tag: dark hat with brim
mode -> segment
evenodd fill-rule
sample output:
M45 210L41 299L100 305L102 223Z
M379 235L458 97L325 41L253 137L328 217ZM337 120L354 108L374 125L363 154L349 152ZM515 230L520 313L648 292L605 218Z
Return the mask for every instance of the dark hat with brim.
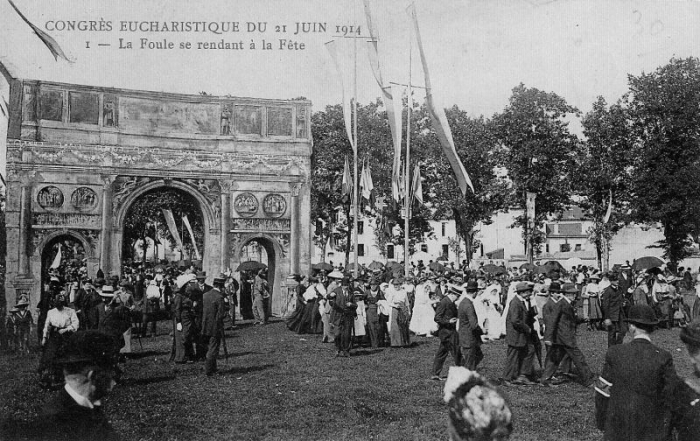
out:
M57 355L55 362L61 364L83 363L101 365L111 365L114 361L114 357L118 350L115 339L101 332L94 330L85 330L76 332L68 338L61 350Z
M214 277L213 282L214 283L225 283L227 279L227 277L225 274L221 273L218 276ZM299 276L297 275L297 277L301 277ZM301 279L297 280L298 281Z
M578 294L578 290L575 284L573 283L566 283L562 286L561 291L565 294Z
M551 293L559 293L562 291L561 286L562 285L558 282L554 281L549 285L549 287L548 291Z
M471 293L479 291L478 290L478 283L475 281L471 280L467 282L466 287L466 292L471 292Z
M200 271L196 273L196 279L203 279L203 280L207 278L207 276L206 272L202 271Z
M685 343L689 345L700 347L700 318L697 318L689 324L681 329L680 335L680 339Z
M535 285L530 282L518 282L515 289L517 293L529 291L533 290L534 286Z
M632 306L629 311L628 318L624 321L635 324L650 326L656 326L659 322L653 310L650 306L641 304L637 304Z

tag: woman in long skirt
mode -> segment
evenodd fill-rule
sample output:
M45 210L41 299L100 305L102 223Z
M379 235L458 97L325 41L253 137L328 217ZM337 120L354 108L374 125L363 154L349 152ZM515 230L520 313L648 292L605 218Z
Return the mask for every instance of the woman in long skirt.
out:
M294 289L295 291L296 304L293 313L287 318L286 323L288 329L299 334L303 325L303 321L305 305L305 301L303 295L305 291L305 287L302 282L300 276L296 275L294 277L298 284Z
M378 302L385 299L384 295L379 288L380 282L379 278L372 278L370 282L370 289L366 291L365 299L366 309L367 330L369 337L371 348L377 348L384 345L384 335L380 331L381 328L380 323Z
M407 347L410 343L409 327L410 321L410 307L406 291L403 286L404 281L402 277L395 277L387 291L387 299L391 307L391 313L389 327L390 338L392 347Z
M588 300L588 306L587 310L588 330L592 330L599 329L603 317L600 305L600 297L601 291L599 284L600 277L597 273L590 276L590 282L586 285L582 294L583 298ZM584 311L584 317L586 317L586 313Z

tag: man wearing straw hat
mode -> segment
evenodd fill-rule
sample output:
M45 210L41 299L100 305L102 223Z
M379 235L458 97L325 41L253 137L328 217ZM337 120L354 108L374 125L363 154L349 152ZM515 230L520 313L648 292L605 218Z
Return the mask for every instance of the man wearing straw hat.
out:
M604 432L604 440L660 441L669 439L670 431L670 393L678 380L670 353L652 344L650 336L655 326L659 323L652 308L646 305L633 305L630 309L628 318L629 332L633 338L631 342L612 346L607 351L602 373L595 384L596 423L598 428Z

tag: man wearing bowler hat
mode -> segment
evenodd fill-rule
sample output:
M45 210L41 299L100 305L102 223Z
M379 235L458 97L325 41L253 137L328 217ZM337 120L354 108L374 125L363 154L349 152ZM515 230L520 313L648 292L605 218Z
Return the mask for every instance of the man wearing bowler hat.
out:
M614 345L622 344L624 336L627 331L626 320L628 305L624 292L619 288L616 273L610 273L605 277L610 280L610 285L602 290L600 297L603 320L603 324L608 332L608 348Z
M595 383L596 426L604 432L604 440L660 441L669 439L670 431L670 394L677 381L672 357L670 353L652 344L650 336L658 321L652 308L646 305L634 305L630 309L627 321L630 333L633 338L631 342L610 347L606 354L602 373Z
M448 355L452 355L455 366L461 366L461 354L459 342L459 337L456 330L456 325L458 321L458 310L455 301L461 296L462 292L461 287L450 284L444 296L440 301L436 309L434 320L439 325L438 334L440 345L434 357L432 380L441 381L440 375L445 361Z
M533 291L534 284L527 282L518 282L515 289L516 294L511 301L506 318L506 337L507 351L503 377L506 382L519 385L531 385L536 384L529 377L533 375L535 354L534 339L536 335L533 328L534 318L530 312L532 308L530 301Z
M224 319L225 315L223 290L226 279L225 274L221 274L213 280L213 287L203 294L202 338L207 347L205 367L205 372L207 376L213 375L217 370L217 358L224 331Z

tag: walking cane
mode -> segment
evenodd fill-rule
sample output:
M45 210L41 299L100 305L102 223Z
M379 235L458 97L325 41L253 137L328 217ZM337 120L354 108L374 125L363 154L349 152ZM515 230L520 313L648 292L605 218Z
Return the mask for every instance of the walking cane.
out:
M226 343L225 333L223 329L221 329L221 334L224 352L225 358L225 362L228 363L228 352L227 348Z

